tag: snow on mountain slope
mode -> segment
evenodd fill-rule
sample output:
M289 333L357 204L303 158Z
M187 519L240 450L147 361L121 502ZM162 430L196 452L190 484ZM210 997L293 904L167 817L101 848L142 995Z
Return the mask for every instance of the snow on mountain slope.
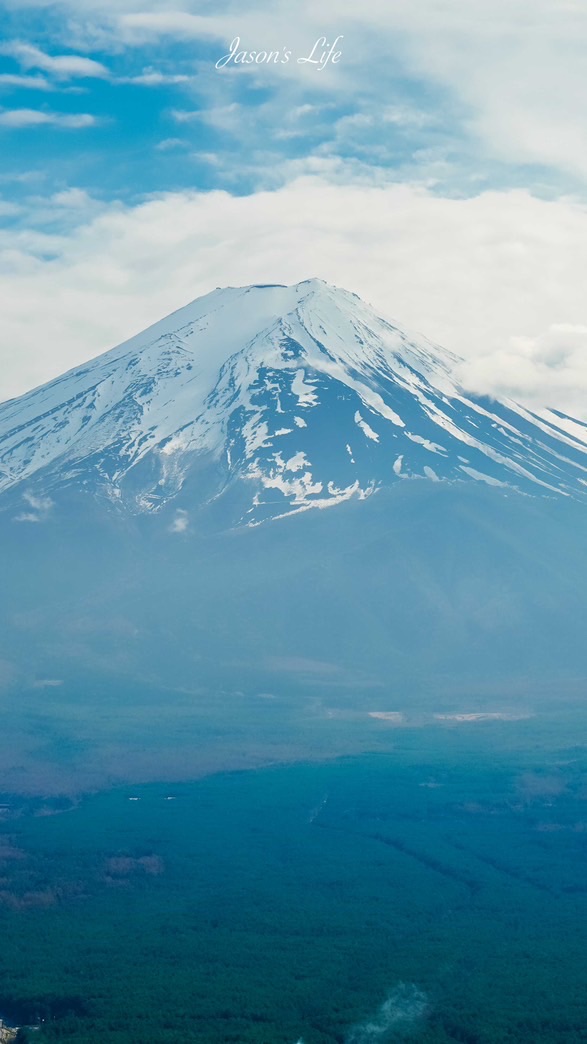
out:
M587 497L587 426L545 409L537 415L510 401L496 401L465 394L456 380L459 359L420 337L412 337L380 318L354 294L313 279L293 286L256 286L216 290L183 308L122 345L19 398L0 405L0 492L19 489L29 497L52 496L61 485L80 485L133 511L153 510L180 494L198 461L213 460L217 477L214 498L236 483L247 483L247 505L239 521L253 523L308 508L330 506L352 497L366 498L378 488L409 479L473 481L516 488L526 493Z

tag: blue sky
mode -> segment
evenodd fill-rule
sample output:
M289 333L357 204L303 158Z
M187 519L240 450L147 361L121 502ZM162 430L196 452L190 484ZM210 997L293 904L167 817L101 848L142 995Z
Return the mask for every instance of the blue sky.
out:
M1 400L107 347L213 286L252 281L291 281L315 275L340 283L467 357L468 379L482 390L494 389L580 411L587 385L587 319L581 275L586 247L587 103L583 87L587 10L574 0L433 0L293 1L112 0L0 0L0 289L10 303L0 316ZM291 51L289 62L215 65L237 35L241 51ZM322 69L299 61L321 37L339 41L340 59Z
M463 84L455 84L446 69L459 46L458 35L445 31L444 60L427 63L417 51L435 47L433 34L421 30L417 18L406 22L403 1L390 2L383 18L363 19L342 6L322 19L313 14L311 5L299 4L304 16L295 18L295 7L218 5L208 14L205 3L131 5L103 3L8 3L0 3L0 125L2 136L2 171L5 199L27 199L25 173L49 195L75 185L98 199L134 202L153 192L221 188L240 195L284 183L303 160L340 160L393 180L416 179L446 193L470 194L488 187L532 186L543 195L580 189L576 170L554 166L531 145L512 141L510 149L499 149L479 125L481 116L464 62ZM229 50L233 32L240 38L239 51L290 50L288 63L228 64L219 71L215 62ZM321 70L296 60L309 54L324 34L329 44L339 37L340 59ZM474 26L478 11L455 0L451 10L462 13L461 36ZM504 51L515 52L505 64L515 68L516 24L502 30ZM488 62L487 83L502 99L506 121L508 104L516 103L490 75L494 60ZM496 46L475 29L469 42L473 52ZM425 8L443 6L424 0L421 21L425 25Z
M320 27L294 36L287 70L281 64L232 65L217 71L216 63L231 45L219 27L212 38L182 37L182 32L133 34L122 44L114 22L82 40L65 15L57 17L58 4L40 9L4 10L0 49L0 126L3 142L2 174L11 200L24 200L34 178L47 195L63 191L73 185L102 200L118 199L130 203L162 190L223 188L241 195L286 181L295 163L310 158L350 161L397 178L419 170L462 191L470 178L486 177L481 168L471 171L470 145L459 128L464 108L443 88L401 71L401 56L391 56L383 77L370 78L352 53L352 34L327 34L329 44L341 35L338 67L304 68L295 59L311 54ZM289 36L281 27L271 31L271 22L261 36L245 30L238 51L266 48L284 51ZM24 170L31 182L21 181Z

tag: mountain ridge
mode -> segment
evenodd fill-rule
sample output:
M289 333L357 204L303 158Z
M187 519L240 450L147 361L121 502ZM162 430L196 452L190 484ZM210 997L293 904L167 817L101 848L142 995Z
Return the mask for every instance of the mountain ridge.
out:
M330 507L352 498L364 499L405 479L476 482L536 494L587 498L587 428L571 418L545 410L538 414L516 403L467 393L458 383L458 357L418 335L409 334L379 315L352 293L313 278L291 286L265 284L214 290L107 352L16 399L0 405L0 494L11 490L34 499L55 498L64 485L80 488L133 513L155 511L175 500L180 510L198 511L236 485L245 490L242 514L227 523L251 525L312 508ZM205 463L213 477L201 501L180 502L191 476Z

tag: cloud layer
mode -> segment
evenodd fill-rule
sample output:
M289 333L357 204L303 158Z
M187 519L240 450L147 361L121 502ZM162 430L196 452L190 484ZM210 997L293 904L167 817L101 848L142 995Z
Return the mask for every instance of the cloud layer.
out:
M477 390L502 393L586 415L587 343L583 274L587 265L587 207L569 200L546 201L521 190L486 192L470 199L444 198L418 185L374 184L363 179L336 181L324 171L299 177L278 190L237 197L218 191L161 194L138 206L99 205L78 191L54 197L51 205L66 211L74 225L68 234L13 232L0 239L0 273L6 302L0 314L2 399L18 394L124 339L215 286L270 282L293 283L315 275L357 292L384 314L413 329L417 329L466 357L466 382Z

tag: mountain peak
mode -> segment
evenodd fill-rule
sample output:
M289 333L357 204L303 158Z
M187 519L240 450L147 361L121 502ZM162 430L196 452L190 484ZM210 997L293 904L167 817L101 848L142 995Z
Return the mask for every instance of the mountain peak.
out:
M458 357L378 316L356 295L315 278L289 286L267 284L214 289L119 346L0 408L0 492L53 497L64 485L80 487L132 511L153 511L172 501L184 511L199 509L238 488L238 517L230 521L251 524L299 511L332 506L352 497L366 498L378 489L409 479L472 481L534 493L582 497L587 494L587 446L581 429L550 413L538 416L511 402L490 401L464 393L457 380Z

